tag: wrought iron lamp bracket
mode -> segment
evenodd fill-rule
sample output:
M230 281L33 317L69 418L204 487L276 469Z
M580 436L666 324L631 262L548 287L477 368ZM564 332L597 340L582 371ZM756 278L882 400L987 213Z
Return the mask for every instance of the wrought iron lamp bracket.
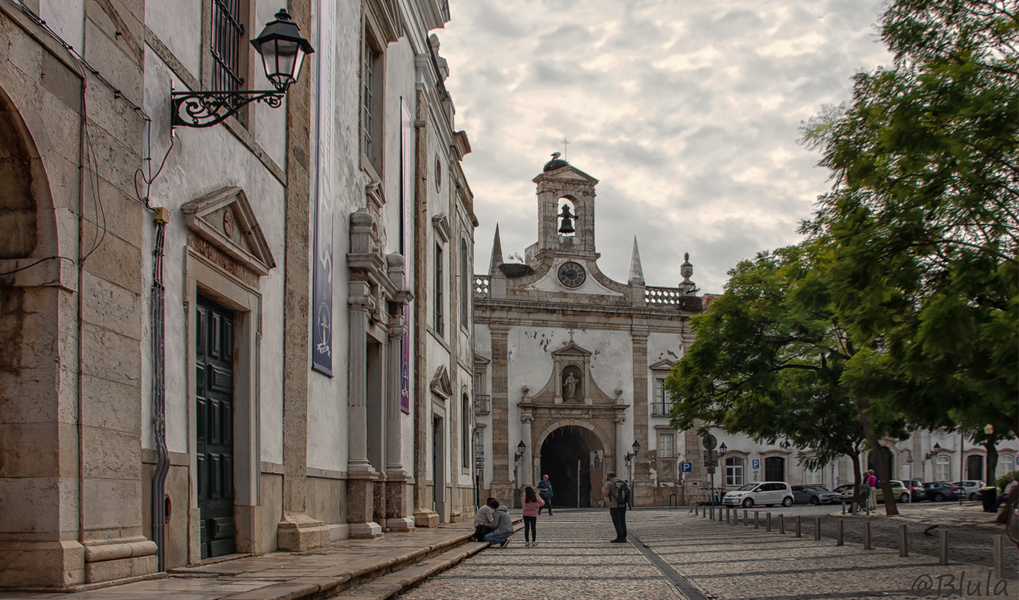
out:
M253 102L263 102L275 109L281 106L286 91L270 90L259 90L245 91L217 91L171 92L171 127L179 126L201 128L214 126L238 112L243 107Z

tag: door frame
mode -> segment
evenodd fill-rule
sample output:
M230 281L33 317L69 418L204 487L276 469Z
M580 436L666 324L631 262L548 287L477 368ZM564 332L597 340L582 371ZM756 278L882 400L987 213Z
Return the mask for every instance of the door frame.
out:
M195 370L197 359L195 345L197 338L195 313L199 294L234 312L234 515L237 533L236 552L265 552L262 542L259 494L260 464L259 413L260 343L262 312L262 298L259 292L189 248L186 260L185 300L187 324L186 348L187 356L187 438L190 476L189 491L188 561L192 564L201 563L200 516L196 483L197 471L197 418L195 409L197 397Z

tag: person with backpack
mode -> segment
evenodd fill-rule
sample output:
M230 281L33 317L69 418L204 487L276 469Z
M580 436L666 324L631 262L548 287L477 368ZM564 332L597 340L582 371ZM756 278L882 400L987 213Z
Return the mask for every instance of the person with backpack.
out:
M499 507L499 502L493 497L489 497L484 505L479 508L474 519L475 531L475 541L481 542L484 541L484 536L491 532L494 527L494 521L493 514L495 509Z
M603 489L603 494L605 498L616 533L616 538L610 541L614 543L627 543L627 532L625 519L627 506L630 501L630 491L626 481L617 478L615 472L609 472L607 476L608 479Z
M529 547L532 546L537 546L536 529L537 517L541 507L545 504L544 500L537 495L532 487L526 486L524 495L521 500L525 535L525 545Z
M537 484L539 498L540 497L545 503L544 507L548 509L548 515L552 517L552 505L551 500L553 496L553 492L552 485L549 480L549 476L545 474L542 479L542 481ZM541 506L539 506L537 515L541 515Z
M484 540L490 542L498 543L500 548L505 548L508 544L509 538L513 533L513 524L506 505L500 505L494 510L493 517L493 531L485 535Z

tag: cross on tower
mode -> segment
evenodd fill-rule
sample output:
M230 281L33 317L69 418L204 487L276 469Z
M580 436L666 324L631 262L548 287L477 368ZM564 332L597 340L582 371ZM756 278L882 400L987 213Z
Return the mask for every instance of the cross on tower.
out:
M564 138L560 141L564 146L564 152L563 154L564 160L568 160L568 156L567 147L570 142L568 140L564 135Z

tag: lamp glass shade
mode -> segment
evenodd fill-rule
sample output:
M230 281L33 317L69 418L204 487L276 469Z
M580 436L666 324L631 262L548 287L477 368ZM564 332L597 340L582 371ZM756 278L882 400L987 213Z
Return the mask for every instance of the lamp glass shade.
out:
M634 454L635 454L639 453L640 447L640 445L638 441L634 441L632 447Z
M523 454L526 450L526 446L522 440L518 445L517 448L518 453Z
M724 455L727 451L727 447L724 442L723 442L719 448L719 452L718 450L720 456Z
M251 40L251 44L262 57L265 75L277 91L285 93L288 87L298 80L305 55L315 52L309 42L300 35L300 30L284 9L276 13L276 20L268 23L259 36Z

